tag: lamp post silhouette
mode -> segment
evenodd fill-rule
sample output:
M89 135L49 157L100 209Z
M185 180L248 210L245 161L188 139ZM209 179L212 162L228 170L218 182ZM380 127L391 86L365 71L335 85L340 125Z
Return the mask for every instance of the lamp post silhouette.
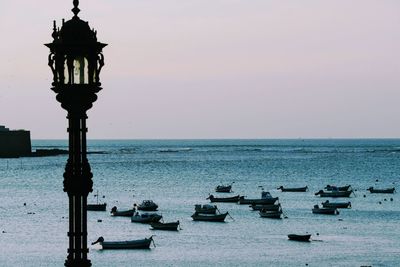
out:
M79 0L73 0L73 10L74 16L69 21L62 21L61 29L57 28L55 20L52 35L53 39L51 43L45 44L50 50L48 62L53 74L52 90L56 93L56 99L67 112L69 141L69 157L66 164L64 175L64 191L68 193L69 203L69 229L68 233L69 241L68 255L64 266L92 266L88 258L87 233L87 196L93 189L92 172L87 158L86 123L87 117L86 113L97 99L97 94L101 89L100 72L104 64L102 49L107 45L97 41L97 32L89 27L88 23L78 18L79 8Z

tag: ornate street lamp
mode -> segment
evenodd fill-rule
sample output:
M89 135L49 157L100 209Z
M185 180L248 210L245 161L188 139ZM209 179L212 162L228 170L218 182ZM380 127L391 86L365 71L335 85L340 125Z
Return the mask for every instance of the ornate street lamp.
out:
M101 89L100 72L104 64L104 58L101 50L107 45L97 41L97 32L89 27L88 23L78 18L79 8L79 0L74 0L73 19L62 23L61 29L57 28L55 20L52 35L53 39L51 43L45 44L50 50L48 62L53 74L52 90L57 94L56 98L64 109L68 112L69 156L65 169L64 178L64 191L68 193L69 203L69 248L65 266L92 266L87 256L88 251L87 242L87 196L93 189L92 172L87 158L86 125L86 111L90 109L97 98L97 94Z

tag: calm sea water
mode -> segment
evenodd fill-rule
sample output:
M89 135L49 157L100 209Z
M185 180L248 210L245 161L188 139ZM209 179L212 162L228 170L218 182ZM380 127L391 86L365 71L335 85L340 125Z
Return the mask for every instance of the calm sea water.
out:
M371 194L365 190L370 186L381 187L398 187L400 172L400 140L178 140L174 141L89 141L89 151L105 151L105 154L91 154L89 158L94 176L94 187L108 204L108 210L115 205L122 209L146 199L151 199L158 203L165 221L180 220L183 231L177 232L152 231L148 225L131 223L129 218L111 217L108 212L88 212L89 241L93 241L102 235L108 241L138 239L155 235L156 248L146 251L102 251L96 246L91 247L89 256L94 266L304 266L400 266L400 209L398 193L391 195ZM67 156L37 158L0 159L0 262L0 266L62 266L65 260L68 243L66 232L68 227L67 195L62 191L63 171ZM193 212L195 203L205 204L207 195L212 192L217 184L234 182L234 193L259 198L261 190L260 186L279 197L287 219L277 220L261 218L247 206L228 203L217 204L221 211L228 211L235 220L227 219L226 223L193 222L190 216ZM351 196L352 209L344 210L337 216L316 215L311 213L311 208L324 200L312 194L328 184L351 184L356 191L356 196ZM300 243L287 240L287 233L312 233L314 241L307 243ZM34 148L67 148L66 141L43 141L33 141ZM280 185L291 187L308 185L311 191L304 193L282 193L275 189ZM88 201L95 202L92 193Z

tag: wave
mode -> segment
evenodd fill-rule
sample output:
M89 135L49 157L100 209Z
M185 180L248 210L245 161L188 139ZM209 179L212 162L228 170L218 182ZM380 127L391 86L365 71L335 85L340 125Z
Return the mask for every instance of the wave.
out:
M175 149L167 148L169 149L164 149L158 150L158 152L163 153L172 153L187 152L192 150L192 148L173 148Z

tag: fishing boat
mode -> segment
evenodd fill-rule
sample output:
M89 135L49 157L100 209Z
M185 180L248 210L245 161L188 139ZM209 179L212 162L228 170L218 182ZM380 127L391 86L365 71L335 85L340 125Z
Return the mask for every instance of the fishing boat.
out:
M99 237L97 241L93 242L92 245L99 243L102 247L104 249L149 249L150 247L151 242L153 242L154 244L153 235L149 238L142 239L138 240L122 241L109 241L105 242L103 237Z
M138 211L139 210L146 211L156 211L158 207L158 205L151 200L143 200L143 202L137 206Z
M314 194L316 195L320 195L320 197L350 197L350 195L353 191L352 190L348 191L332 191L326 192L322 190L319 191Z
M239 204L251 204L249 205L257 204L270 205L275 203L275 202L280 199L277 197L272 197L270 193L268 192L262 191L261 194L261 198L259 199L248 199L244 198L244 197L239 200Z
M282 210L280 208L278 211L274 211L260 210L259 213L260 217L266 218L281 219Z
M115 205L111 210L110 212L112 216L118 216L129 217L133 216L133 215L135 212L136 211L135 208L129 210L125 210L119 211Z
M206 199L208 199L212 202L238 202L242 197L238 195L237 196L221 198L217 198L212 195L211 195Z
M289 240L300 241L305 242L309 242L310 240L311 234L302 235L294 234L289 234L288 236Z
M137 211L131 218L131 222L144 223L158 222L162 219L162 215L161 215L154 213L143 213L139 214Z
M94 196L97 197L97 201L96 204L87 204L87 210L90 211L106 211L106 207L108 205L105 203L99 203L98 197L99 195L97 190L97 194Z
M217 206L215 205L206 204L204 205L196 204L195 206L195 210L197 213L210 214L216 214L217 208Z
M322 214L335 215L339 214L339 211L335 208L319 208L319 206L318 205L314 205L314 208L312 209L312 213L317 214Z
M395 190L395 188L379 189L374 189L374 187L371 187L366 190L370 191L370 193L386 193L393 194Z
M351 186L351 185L342 186L338 186L328 185L324 188L328 191L349 191L349 190Z
M162 230L173 231L177 231L180 224L179 220L175 222L164 223L158 222L151 222L150 224L152 228L152 230Z
M282 186L278 187L277 189L282 191L283 192L305 192L309 189L308 188L307 186L303 187L293 188L286 188Z
M264 210L262 209L269 211L278 211L281 207L280 203L276 204L265 205L261 204L253 204L248 207L250 207L254 210Z
M351 202L329 202L329 200L325 200L327 201L321 203L324 208L351 208Z
M235 182L231 182L233 183L229 185L218 185L215 189L216 192L223 193L230 193L232 188L232 184Z
M196 212L191 216L194 221L202 221L219 222L224 222L224 221L226 217L229 213L228 212L220 214L201 214Z

